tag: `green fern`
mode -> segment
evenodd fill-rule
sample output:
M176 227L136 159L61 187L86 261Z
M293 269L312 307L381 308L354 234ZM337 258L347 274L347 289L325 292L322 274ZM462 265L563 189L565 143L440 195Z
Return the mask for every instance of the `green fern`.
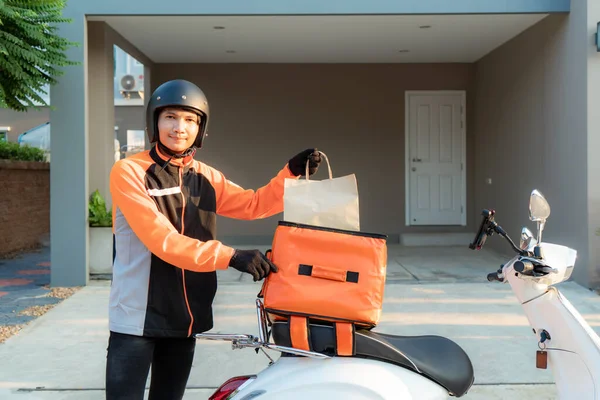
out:
M89 216L89 226L94 227L112 227L112 210L108 210L104 199L101 195L98 190L97 190L92 193L88 204Z
M67 48L80 45L65 39L57 35L58 24L72 21L61 16L67 0L0 0L0 107L21 111L27 111L28 107L39 108L37 104L48 105L38 93L47 94L44 86L56 84L56 78L64 73L60 67L80 64L67 59L66 53Z

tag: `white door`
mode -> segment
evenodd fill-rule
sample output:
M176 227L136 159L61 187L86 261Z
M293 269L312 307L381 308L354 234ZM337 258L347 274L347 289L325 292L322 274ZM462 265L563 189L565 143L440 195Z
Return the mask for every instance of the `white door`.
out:
M466 191L465 156L466 148L464 115L465 103L465 92L406 92L406 155L407 225L466 225Z

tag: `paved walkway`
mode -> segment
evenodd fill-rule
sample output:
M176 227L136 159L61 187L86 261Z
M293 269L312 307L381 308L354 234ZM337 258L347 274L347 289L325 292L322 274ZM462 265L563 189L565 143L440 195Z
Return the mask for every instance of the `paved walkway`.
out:
M464 246L443 248L410 248L390 245L387 281L382 319L376 331L406 336L413 335L438 334L454 340L469 354L475 369L475 385L465 399L471 400L522 399L557 399L551 371L535 369L536 342L523 311L508 285L486 282L487 273L497 269L503 258L489 251L473 252ZM19 400L99 400L104 398L104 375L108 327L107 312L110 281L92 281L89 285L42 316L29 323L20 333L0 345L0 399ZM267 365L267 358L250 350L231 350L231 344L199 341L185 399L206 400L215 389L231 376L258 372ZM219 272L219 287L215 303L215 333L257 333L256 318L253 304L260 285L251 281L249 276L231 269ZM44 298L49 275L40 271L48 268L42 251L19 260L0 260L4 283L0 291L8 293L0 297L0 307L21 310L37 301L57 301ZM560 289L596 331L600 332L600 296L571 282L560 284Z
M29 322L36 317L32 315L23 315L22 312L34 306L44 306L59 303L61 299L49 296L50 290L50 250L47 246L40 249L40 250L24 254L12 259L0 259L0 326L11 326L24 324Z

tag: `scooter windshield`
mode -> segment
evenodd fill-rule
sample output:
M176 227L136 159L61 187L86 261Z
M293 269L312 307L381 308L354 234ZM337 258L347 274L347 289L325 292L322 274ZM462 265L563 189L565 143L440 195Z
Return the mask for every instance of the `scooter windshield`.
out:
M541 246L543 253L545 263L549 266L556 269L559 272L550 274L545 277L540 279L540 283L551 285L565 281L569 279L573 271L577 256L577 251L571 248L565 246L549 243L542 243Z

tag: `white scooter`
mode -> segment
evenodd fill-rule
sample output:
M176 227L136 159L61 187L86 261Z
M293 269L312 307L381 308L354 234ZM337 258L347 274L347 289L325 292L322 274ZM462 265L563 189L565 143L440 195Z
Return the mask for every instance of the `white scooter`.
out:
M262 300L256 299L259 337L248 335L196 334L197 339L232 341L232 349L251 348L263 352L271 361L268 367L258 374L231 378L215 391L210 400L332 399L431 400L446 399L465 395L474 382L473 367L468 356L456 343L439 336L401 337L365 330L357 330L355 336L356 357L336 357L332 352L336 341L333 327L323 324L310 325L311 352L292 348L287 323L274 321L269 332ZM553 285L568 280L572 273L576 257L576 251L567 247L540 242L545 222L550 214L550 207L542 195L534 190L531 195L529 208L530 219L538 224L537 241L527 228L523 228L519 248L494 220L495 211L483 210L483 220L470 249L480 250L488 237L496 233L508 240L517 255L495 272L488 275L488 281L508 282L524 310L536 336L539 348L536 358L537 368L550 368L553 372L559 399L600 400L600 339L568 301ZM275 362L263 349L279 351L283 355ZM271 334L275 343L268 341Z

